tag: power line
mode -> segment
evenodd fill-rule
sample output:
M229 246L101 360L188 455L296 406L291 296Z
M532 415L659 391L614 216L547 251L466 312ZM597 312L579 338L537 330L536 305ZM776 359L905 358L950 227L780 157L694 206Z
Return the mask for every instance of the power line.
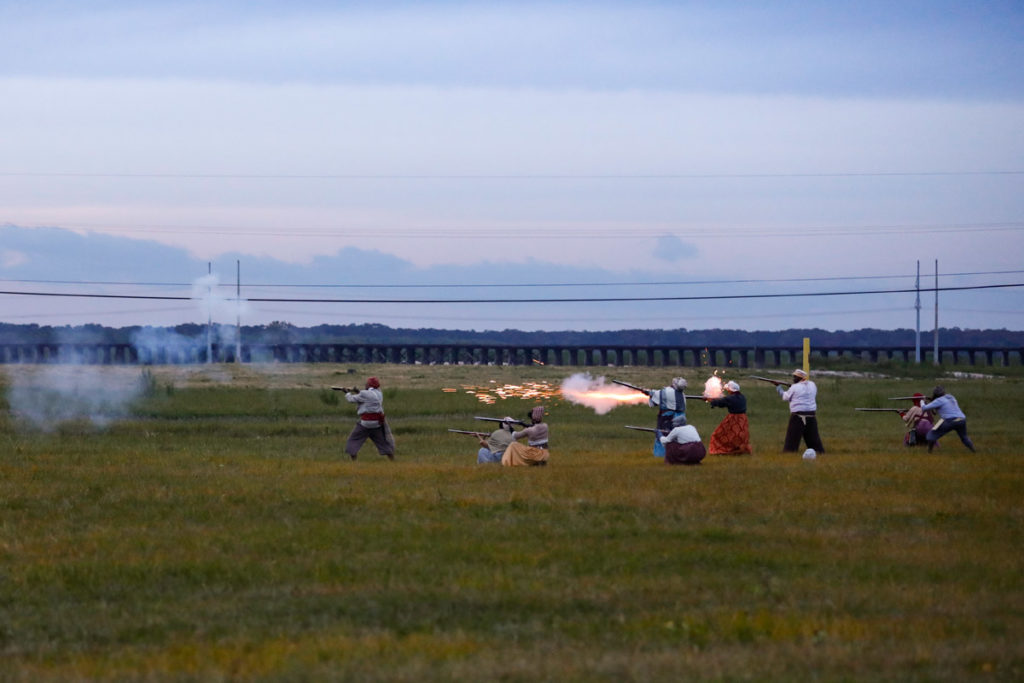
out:
M303 180L487 180L690 180L717 179L834 178L1002 176L1024 175L1024 170L991 170L839 172L771 173L663 173L567 174L549 173L521 174L370 174L362 173L340 174L242 174L220 173L143 173L123 172L101 173L79 172L42 172L8 171L0 172L0 177L45 178L95 178L173 180Z
M622 302L722 300L825 297L834 296L897 294L923 292L945 292L1024 287L1024 283L1005 283L999 284L919 288L911 288L829 292L775 293L672 296L626 297L529 298L481 299L359 299L255 297L243 299L247 302L286 303L398 304L496 304L519 303L599 303ZM177 301L202 300L203 297L55 292L0 291L0 295L81 298L116 299L171 300ZM225 301L238 301L232 298Z
M762 278L669 281L584 282L570 283L563 282L533 283L461 283L409 284L312 284L260 283L244 284L245 289L268 288L356 289L431 289L448 288L457 289L480 288L537 288L576 287L661 286L674 286L816 282L900 279L910 279L916 277L911 274L895 274L889 275L840 276L793 278ZM126 286L192 287L195 283L171 282L27 279L0 278L0 282L42 284ZM1024 269L1016 270L1007 270L940 273L940 277L946 278L953 277L1016 274L1024 273ZM236 283L219 283L213 286L224 288L236 288Z
M907 312L911 307L894 308L815 311L805 311L770 314L716 315L685 315L685 322L701 320L734 320L741 316L743 320L758 319L791 319L798 317L846 316L844 315ZM606 323L613 322L638 322L671 321L678 324L681 316L667 314L656 316L636 316L538 317L530 317L516 316L517 325L525 322L544 323L558 322L563 323L596 322ZM374 314L373 320L414 320L474 322L509 322L508 316L446 316L424 315ZM332 314L322 310L312 311L297 311L293 309L260 308L260 313L285 314L295 316L314 316L320 318L332 315L339 317L366 317L364 313Z
M537 239L621 239L628 230L629 237L654 239L668 237L712 239L733 239L737 237L823 237L897 234L901 235L946 234L965 232L1010 232L1024 230L1024 222L1017 221L946 224L818 226L776 228L754 227L731 227L721 235L708 234L706 227L683 229L661 225L652 227L620 226L605 228L544 225L473 227L460 228L428 225L399 228L389 228L376 225L321 229L305 228L280 229L239 226L172 225L146 226L117 226L76 223L61 221L61 225L69 228L100 229L106 233L244 236L262 237L351 238L364 237L369 229L378 237L429 240L471 239L484 240L506 240L510 231L528 233Z

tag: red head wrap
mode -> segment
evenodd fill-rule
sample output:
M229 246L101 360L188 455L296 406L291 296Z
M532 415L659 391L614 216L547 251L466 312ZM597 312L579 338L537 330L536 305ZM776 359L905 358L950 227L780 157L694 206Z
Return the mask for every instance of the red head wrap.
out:
M380 383L377 377L374 376L367 379L366 384L366 388L380 388Z

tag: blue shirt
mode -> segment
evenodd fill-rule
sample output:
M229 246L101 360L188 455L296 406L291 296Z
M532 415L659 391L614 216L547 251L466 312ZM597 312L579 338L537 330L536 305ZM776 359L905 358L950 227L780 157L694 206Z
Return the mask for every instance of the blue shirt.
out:
M965 418L966 416L959 407L957 401L953 395L946 394L937 398L931 402L921 406L922 411L935 410L941 419L950 419Z

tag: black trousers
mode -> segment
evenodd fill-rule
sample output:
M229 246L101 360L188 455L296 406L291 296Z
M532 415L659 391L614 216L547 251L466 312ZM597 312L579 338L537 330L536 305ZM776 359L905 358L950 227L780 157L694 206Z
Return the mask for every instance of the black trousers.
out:
M826 452L820 437L815 413L810 411L791 412L784 443L783 452L795 452L799 449L801 437L808 447L820 453Z

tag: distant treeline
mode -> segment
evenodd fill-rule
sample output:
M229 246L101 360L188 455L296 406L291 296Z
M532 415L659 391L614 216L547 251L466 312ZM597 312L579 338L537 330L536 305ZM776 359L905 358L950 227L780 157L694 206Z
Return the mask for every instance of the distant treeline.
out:
M302 328L281 321L263 325L241 327L242 341L247 344L328 343L508 344L512 345L535 344L576 346L593 345L660 345L760 347L798 346L806 336L816 345L849 347L910 346L915 345L915 332L910 329L885 330L870 328L846 331L829 331L815 328L774 331L751 331L731 329L635 329L611 331L527 331L511 329L479 332L428 328L393 328L379 324L323 325ZM168 327L134 326L116 328L93 324L74 326L58 326L0 323L0 344L43 344L47 343L78 344L116 343L133 344L142 336L172 335L180 339L206 340L207 325L191 323ZM1024 331L967 329L954 327L939 329L939 341L942 346L1003 347L1024 346ZM213 338L222 343L234 343L236 332L234 326L213 325ZM933 337L930 330L922 333L922 347L931 347Z

